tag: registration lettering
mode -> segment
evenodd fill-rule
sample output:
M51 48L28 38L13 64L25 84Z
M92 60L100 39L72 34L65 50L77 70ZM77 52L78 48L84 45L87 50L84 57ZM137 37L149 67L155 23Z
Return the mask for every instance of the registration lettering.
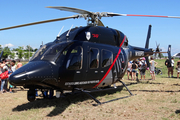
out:
M135 51L135 56L144 56L144 51Z

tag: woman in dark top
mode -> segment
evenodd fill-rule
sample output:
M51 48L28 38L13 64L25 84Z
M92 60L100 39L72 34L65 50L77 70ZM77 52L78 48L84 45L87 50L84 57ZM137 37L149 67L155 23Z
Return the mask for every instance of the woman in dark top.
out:
M136 70L138 67L136 63L135 64L135 60L133 60L132 67L132 80L136 80L136 74L137 70Z

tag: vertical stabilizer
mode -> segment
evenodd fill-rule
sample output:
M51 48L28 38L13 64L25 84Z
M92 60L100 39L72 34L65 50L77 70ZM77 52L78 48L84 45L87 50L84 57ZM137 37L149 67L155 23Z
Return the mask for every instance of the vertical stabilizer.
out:
M168 58L171 64L171 45L168 46L168 52L167 50L168 56Z
M149 48L149 40L151 36L151 29L152 25L149 25L147 36L145 47L145 48Z
M151 36L151 27L153 26L149 25L147 36L145 47L146 48L148 49L149 47L149 40ZM147 67L151 66L149 65L149 61L148 57L149 56L145 57L147 63Z

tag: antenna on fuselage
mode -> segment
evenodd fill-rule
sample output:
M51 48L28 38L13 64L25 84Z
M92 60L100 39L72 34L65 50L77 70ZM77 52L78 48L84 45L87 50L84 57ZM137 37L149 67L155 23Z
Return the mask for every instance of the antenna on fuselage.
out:
M69 34L73 26L73 24L66 35L67 39L69 38Z
M64 26L63 26L57 36L57 40L59 40L61 31L63 30Z
M43 45L43 40L42 43L40 46L41 48Z

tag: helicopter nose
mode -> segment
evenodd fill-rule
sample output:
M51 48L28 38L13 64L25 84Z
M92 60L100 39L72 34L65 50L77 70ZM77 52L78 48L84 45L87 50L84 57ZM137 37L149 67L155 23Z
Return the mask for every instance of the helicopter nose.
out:
M40 82L46 78L51 78L55 77L54 70L56 69L53 69L54 65L52 63L44 61L32 61L34 62L30 62L18 69L13 73L10 75L9 80L10 84L14 85L15 86L22 86L30 84L34 84L35 83Z

